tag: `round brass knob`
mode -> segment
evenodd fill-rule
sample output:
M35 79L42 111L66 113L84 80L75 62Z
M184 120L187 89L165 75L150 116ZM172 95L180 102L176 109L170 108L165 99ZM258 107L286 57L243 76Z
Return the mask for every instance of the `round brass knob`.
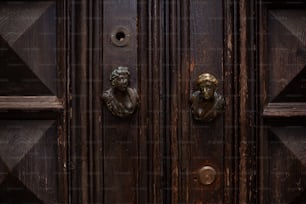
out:
M205 185L209 185L213 183L216 179L216 174L217 174L215 169L213 167L209 166L205 166L201 168L198 173L199 175L199 180L201 184Z

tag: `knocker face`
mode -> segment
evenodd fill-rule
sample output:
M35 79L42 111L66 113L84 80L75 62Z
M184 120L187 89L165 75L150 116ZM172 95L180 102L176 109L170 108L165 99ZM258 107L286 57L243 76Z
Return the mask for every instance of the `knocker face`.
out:
M113 79L116 81L114 81L114 85L118 90L122 91L126 91L128 86L128 75L126 74L120 74L117 78Z
M202 82L199 86L200 91L205 100L209 100L213 98L214 96L215 88L216 90L215 84L209 81L204 81L206 82Z
M218 81L215 76L209 73L204 73L199 75L197 80L196 82L197 86L197 90L192 93L191 98L191 111L195 120L200 120L208 122L213 120L214 119L223 111L224 107L224 98L220 94L216 92L218 85Z
M113 71L110 78L111 82L113 87L120 91L125 92L127 90L129 83L129 74L130 74L127 67L119 67Z

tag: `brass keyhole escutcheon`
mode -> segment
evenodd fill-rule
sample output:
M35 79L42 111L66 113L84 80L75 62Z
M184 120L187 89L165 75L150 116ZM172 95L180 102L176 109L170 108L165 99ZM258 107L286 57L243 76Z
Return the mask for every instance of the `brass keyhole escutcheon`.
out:
M113 44L119 47L123 47L128 45L130 38L130 33L127 28L119 26L120 27L116 27L111 33L111 40Z
M213 167L209 166L205 166L203 167L198 171L198 175L200 183L204 185L211 185L216 179L216 175L217 175L216 171Z

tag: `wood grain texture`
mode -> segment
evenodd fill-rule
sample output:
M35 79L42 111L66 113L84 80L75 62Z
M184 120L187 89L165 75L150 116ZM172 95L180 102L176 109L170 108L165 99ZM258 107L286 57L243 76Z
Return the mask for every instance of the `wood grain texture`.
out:
M148 202L157 203L165 202L165 197L164 193L165 183L162 179L165 175L164 163L165 133L164 128L165 122L164 113L165 115L164 100L163 101L164 93L164 85L165 81L163 77L164 69L164 59L166 50L164 48L164 34L165 30L164 25L164 10L163 1L159 0L148 1L147 7L148 9L147 16L147 20L148 40L147 44L149 49L147 53L147 64L148 68L146 72L141 72L146 78L144 79L151 79L153 80L146 85L147 89L143 89L142 99L147 100L146 110L147 109L146 123L147 129L146 128L148 151L147 157L148 163ZM147 90L147 95L145 94Z
M268 60L269 90L268 97L271 102L301 102L306 101L304 84L305 78L305 69L306 64L304 47L306 46L305 31L303 30L306 26L306 22L303 17L306 15L306 10L282 9L270 9L268 12L268 28L267 32L268 36L267 40L268 52Z
M190 171L188 172L191 178L190 201L196 203L198 202L207 203L211 202L216 203L223 203L224 182L223 166L224 150L224 125L223 117L222 115L210 123L206 123L200 122L190 119L190 150L191 154ZM193 69L190 69L190 77L189 81L191 90L194 90L196 81L199 74L206 72L214 74L219 80L219 93L223 95L223 20L223 13L221 12L223 7L223 1L191 1L190 4L191 15L190 34L190 54L191 60L194 64ZM216 181L209 186L204 186L199 183L197 171L205 165L209 165L216 169L218 175Z
M169 29L166 41L169 46L169 59L166 58L166 64L170 64L168 75L166 70L166 78L172 78L170 82L166 83L166 90L170 93L169 102L166 103L166 109L169 109L170 117L166 115L166 122L170 124L170 131L166 133L171 136L170 147L171 145L171 201L166 198L166 202L177 203L183 203L192 202L199 203L212 202L216 203L226 202L231 203L234 198L233 192L234 178L231 176L236 174L232 168L234 165L233 145L234 124L237 124L237 118L235 121L231 107L235 104L233 81L237 75L233 76L234 69L233 67L234 47L233 33L234 25L232 19L234 8L230 1L225 5L226 11L220 14L220 8L221 2L185 1L175 1L166 5L166 20L170 15L170 19L166 23L166 31ZM223 80L223 66L222 55L225 58L224 91L227 101L226 116L226 124L219 123L218 128L209 126L213 125L208 123L203 124L194 122L190 114L190 108L189 97L191 92L194 88L193 80L195 80L198 74L206 71L216 73ZM216 164L221 164L218 174L218 180L211 186L204 187L198 183L197 178L196 170L206 164L216 167ZM226 41L228 43L223 46L221 34L223 31L223 27L226 32ZM223 182L227 185L232 186L227 189L227 195L223 193ZM223 14L228 18L223 24L220 20ZM214 132L214 129L222 130L225 124L226 129L223 136L223 131ZM222 142L223 137L227 140L226 144ZM227 166L227 168L223 168L223 161ZM222 84L219 91L223 91ZM228 155L223 155L225 151Z
M305 154L306 153L305 146L305 127L290 126L282 127L276 127L270 126L268 135L269 137L269 151L270 155L269 166L269 179L270 185L274 189L270 191L269 202L277 203L281 202L292 203L303 203L306 201L304 195L305 191L303 190L306 184L305 179L306 165Z
M70 125L72 129L71 144L71 190L72 202L79 203L87 202L108 203L118 202L131 203L160 203L163 199L163 193L161 176L163 175L162 158L163 123L162 118L162 97L161 93L163 81L161 79L162 55L162 5L160 1L124 1L112 2L89 1L88 4L77 1L73 4L72 31L81 35L75 35L71 40L72 58L72 69L71 73L72 79L72 121ZM139 109L134 115L126 119L117 119L104 107L100 97L104 91L110 87L109 75L116 66L129 66L131 74L131 81L130 86L138 89L141 101ZM111 43L110 36L111 31L121 25L126 26L131 33L130 43L125 47L117 47ZM83 20L86 15L88 19L94 19L86 22L86 27ZM87 131L87 135L83 134L80 128ZM79 26L81 20L85 25Z
M256 118L255 114L258 110L258 105L256 102L257 86L256 81L255 64L253 63L256 58L256 51L255 47L256 37L253 33L256 29L256 24L252 15L256 15L256 5L254 1L240 0L239 4L239 66L240 70L239 75L239 149L239 170L238 174L239 180L239 187L238 202L243 203L251 203L256 201L256 191L253 187L256 181L256 174L252 171L255 167L256 153L256 146L251 145L256 143L256 130L254 126L256 123Z
M46 2L22 1L1 1L0 16L1 20L1 70L0 74L2 79L9 76L13 86L5 87L1 85L0 101L2 133L1 145L9 144L11 147L2 147L3 151L2 156L8 162L14 176L9 176L3 181L0 198L1 202L12 203L28 202L45 203L68 203L67 160L67 149L66 144L67 140L66 95L66 86L67 82L66 73L68 69L66 62L68 55L65 43L68 38L65 27L68 17L65 9L66 1L50 1ZM23 68L30 71L22 71ZM42 88L49 91L41 91ZM46 95L57 95L55 96L44 96ZM43 82L39 81L39 77Z
M89 125L88 121L89 111L89 97L88 93L89 89L88 66L88 28L87 23L88 13L88 2L85 0L70 1L71 11L71 31L73 34L70 39L71 61L71 98L71 120L70 125L71 129L70 148L70 163L69 167L71 172L70 183L72 187L70 190L72 203L89 203L88 189L88 164L89 160L88 149Z
M223 203L223 158L224 154L223 131L223 118L221 117L210 123L203 123L194 121L191 117L190 110L189 97L194 88L194 82L199 74L205 72L209 72L215 74L220 81L219 92L223 93L223 69L222 71L223 42L222 1L175 1L168 5L168 12L166 16L170 15L170 19L166 23L168 31L167 40L169 47L169 71L167 76L171 79L166 85L166 89L170 95L166 104L166 110L169 110L170 116L166 116L166 120L169 125L167 132L170 136L171 154L171 176L172 174L171 186L172 192L171 203L204 203L208 202L219 203ZM218 173L217 179L211 186L203 186L197 180L197 171L205 165L210 165L214 167Z
M0 109L5 110L11 110L9 109L18 110L47 110L45 109L54 110L61 110L64 108L64 104L56 97L52 96L19 96L21 97L15 96L0 96Z
M1 34L1 67L0 71L1 81L1 86L0 95L56 95L57 83L56 76L56 21L55 14L56 10L54 2L32 2L28 4L1 2L1 12L2 18L0 36Z
M104 179L104 203L137 203L138 183L138 178L140 174L138 167L138 149L140 144L138 144L138 112L130 117L122 119L113 116L103 105L103 109L101 121L103 138L103 149L104 169L103 173ZM110 75L113 70L119 66L125 66L129 67L130 75L130 87L138 89L140 82L138 76L138 59L137 46L138 42L137 35L137 0L124 1L116 0L103 4L103 19L108 19L103 21L103 53L103 67L102 90L105 91L111 87L110 79ZM126 35L130 35L128 46L120 47L114 45L111 40L111 33L121 26L125 27L128 31Z
M104 195L103 190L103 155L103 143L101 121L101 113L102 109L101 98L102 90L101 85L102 72L101 68L102 58L102 52L103 48L101 47L103 39L101 38L102 34L102 29L103 1L96 0L91 3L92 6L89 10L89 15L93 20L88 22L89 28L88 32L93 34L89 36L89 47L92 49L89 49L89 77L91 82L89 86L89 96L92 100L89 106L90 113L89 114L89 121L90 125L89 134L89 166L88 170L93 173L89 173L89 203L102 203Z
M264 117L289 117L306 116L306 104L304 103L269 103L268 105L264 107L263 114Z
M170 94L169 100L167 108L171 114L168 117L167 121L170 125L170 129L169 133L170 139L170 143L165 145L171 148L171 173L171 203L189 202L190 197L190 177L189 173L191 168L190 165L190 125L190 119L189 110L190 106L189 102L190 86L189 82L190 74L190 20L190 1L175 1L175 3L167 5L169 10L166 14L170 18L166 25L168 26L169 34L167 40L169 43L169 68L168 77L171 79L168 86L168 91Z
M9 121L0 120L1 131L0 136L1 145L1 149L0 153L2 162L8 167L8 174L6 180L12 176L16 178L16 186L12 183L8 184L12 188L16 189L16 195L19 193L33 194L40 200L45 203L53 203L59 201L59 194L57 180L57 172L58 168L57 163L58 154L57 147L57 134L55 120L29 120L25 121L19 120L7 120ZM0 184L1 188L7 185L5 180L1 180L4 182ZM8 189L2 191L2 195L6 191L11 191ZM15 198L9 197L7 199L8 201ZM12 194L8 194L6 196L15 196ZM3 196L0 200L4 199ZM19 202L23 202L21 199ZM27 193L23 191L28 191Z
M258 64L260 69L258 81L260 82L260 98L258 98L262 112L258 113L260 128L258 134L259 138L259 156L257 161L259 166L259 194L258 192L259 203L283 202L290 203L301 203L305 202L305 197L302 189L306 185L302 182L304 179L302 175L305 170L303 159L300 155L304 152L302 135L304 135L304 122L305 112L303 91L304 65L304 54L301 48L304 43L303 34L303 18L305 7L305 2L297 0L294 4L290 1L260 1L259 12L256 18L260 19L259 30L259 60Z
M238 74L239 72L237 51L238 49L237 35L238 31L237 24L237 2L230 0L224 1L223 13L224 17L224 52L223 50L224 62L223 68L224 70L224 94L226 107L224 117L224 198L223 203L237 203L237 196L239 192L238 177L239 167L238 162L239 164L239 149L237 147L239 143L238 139L239 131L239 123L238 119L239 109L238 103L239 99L239 85Z

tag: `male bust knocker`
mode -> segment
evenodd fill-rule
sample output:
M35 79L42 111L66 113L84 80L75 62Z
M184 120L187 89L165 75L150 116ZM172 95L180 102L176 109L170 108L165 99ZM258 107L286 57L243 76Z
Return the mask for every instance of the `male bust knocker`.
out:
M134 113L137 107L138 107L139 99L137 92L137 90L132 88L128 87L129 83L129 79L130 73L128 69L128 67L117 67L111 74L110 79L112 87L113 88L111 88L104 92L102 98L106 105L109 111L114 115L122 118L130 115Z
M224 100L222 96L216 92L218 81L214 75L207 73L206 73L199 75L199 76L197 80L197 86L198 90L193 93L191 97L191 111L193 116L195 120L210 121L211 121L216 118L219 114L223 112L224 108Z

